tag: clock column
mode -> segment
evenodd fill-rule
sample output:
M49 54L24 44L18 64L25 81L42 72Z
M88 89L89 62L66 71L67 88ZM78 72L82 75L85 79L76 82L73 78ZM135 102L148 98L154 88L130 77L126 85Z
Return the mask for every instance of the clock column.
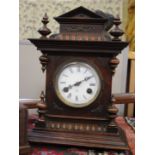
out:
M111 104L108 108L107 111L108 109L108 111L110 122L107 128L107 131L110 132L118 132L118 128L114 121L117 115L118 110L116 106L114 106L115 99L112 95L111 100ZM116 41L120 42L122 40L119 37L123 35L124 33L119 27L119 26L121 23L120 18L118 17L116 18L115 18L113 22L115 27L113 27L115 28L111 30L110 33L113 37L112 41ZM115 57L117 56L115 54L110 60L109 64L111 69L112 75L113 77L115 73L115 70L117 66L119 63L119 59Z
M47 110L47 106L46 104L44 91L42 91L40 97L41 100L40 101L37 105L38 109L38 113L39 119L37 121L35 125L37 126L35 127L40 127L38 128L43 127L43 129L46 125L45 119L45 115ZM49 22L47 14L45 12L44 18L43 16L42 21L43 25L38 31L41 35L40 39L47 39L47 34L48 36L51 32L51 30L46 26ZM48 54L44 53L40 56L40 58L39 59L42 66L41 68L43 73L44 73L48 64Z

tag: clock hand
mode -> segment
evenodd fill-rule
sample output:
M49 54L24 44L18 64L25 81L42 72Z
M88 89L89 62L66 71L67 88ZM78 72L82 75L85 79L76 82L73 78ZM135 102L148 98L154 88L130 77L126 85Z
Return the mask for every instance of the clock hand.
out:
M83 82L81 81L77 82L73 85L76 86L78 86Z
M70 89L74 86L78 86L84 81L86 80L82 80L80 81L79 81L73 84L74 85L69 85L68 87L64 87L63 90L64 92L68 92L69 90Z
M88 77L87 77L83 80L86 81L87 81L93 77L93 75Z
M88 76L90 77L85 77L84 80L79 81L74 84L73 86L79 86L82 82L87 81L93 77L94 76Z
M68 87L64 87L63 90L64 92L68 92L69 90L70 89L74 86L79 86L82 82L87 81L93 77L94 76L88 76L90 77L85 77L84 80L79 81L73 84L74 85L69 85Z

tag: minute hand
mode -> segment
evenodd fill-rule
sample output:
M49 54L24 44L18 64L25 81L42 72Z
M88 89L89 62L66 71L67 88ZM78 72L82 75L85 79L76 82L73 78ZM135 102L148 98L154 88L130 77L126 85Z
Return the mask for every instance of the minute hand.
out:
M74 84L74 86L79 86L82 82L87 81L93 77L94 76L88 76L90 77L85 77L84 80L79 81Z
M87 77L83 80L86 81L87 81L93 77L94 76L90 76L88 77Z

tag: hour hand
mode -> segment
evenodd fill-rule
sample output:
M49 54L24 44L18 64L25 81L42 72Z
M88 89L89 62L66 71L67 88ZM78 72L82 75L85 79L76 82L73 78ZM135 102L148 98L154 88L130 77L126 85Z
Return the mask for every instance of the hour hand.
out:
M82 81L78 81L80 82L77 82L73 85L75 86L79 86L80 85Z

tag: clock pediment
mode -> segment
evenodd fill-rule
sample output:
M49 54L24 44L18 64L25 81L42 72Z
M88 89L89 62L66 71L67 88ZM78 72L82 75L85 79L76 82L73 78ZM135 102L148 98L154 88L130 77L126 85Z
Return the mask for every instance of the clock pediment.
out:
M106 22L107 20L108 19L96 13L85 8L81 6L77 8L66 13L54 18L57 22L61 24L72 23L76 24L77 23L89 24L93 22L94 24L99 23L97 24L102 24Z
M77 8L66 13L61 15L58 17L56 18L67 18L65 17L70 18L100 18L101 20L102 16L99 15L81 6Z

